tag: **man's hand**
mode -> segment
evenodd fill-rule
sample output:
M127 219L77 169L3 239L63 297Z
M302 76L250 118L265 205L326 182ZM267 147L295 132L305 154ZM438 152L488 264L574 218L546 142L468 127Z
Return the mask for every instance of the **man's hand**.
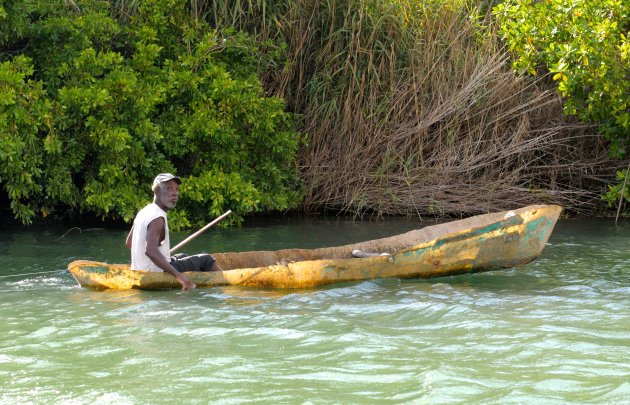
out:
M196 286L192 281L182 274L180 273L176 278L178 282L182 285L182 290L187 290L196 288Z

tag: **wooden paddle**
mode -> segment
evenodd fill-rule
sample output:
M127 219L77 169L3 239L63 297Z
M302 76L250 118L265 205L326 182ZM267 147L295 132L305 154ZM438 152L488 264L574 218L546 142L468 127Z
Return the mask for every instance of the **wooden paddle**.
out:
M208 229L233 212L230 209L211 222L206 225L198 231L188 237L170 250L170 254L172 254L195 238Z

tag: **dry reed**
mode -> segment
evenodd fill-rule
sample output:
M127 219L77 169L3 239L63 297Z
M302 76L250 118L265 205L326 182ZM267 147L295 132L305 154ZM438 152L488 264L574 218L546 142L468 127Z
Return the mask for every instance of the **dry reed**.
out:
M465 5L444 2L432 8L412 1L386 2L330 2L297 3L288 11L285 38L289 38L293 70L275 86L303 115L303 129L311 140L301 154L302 176L308 188L302 207L307 210L333 210L361 215L463 215L517 207L533 203L557 203L574 212L592 213L603 207L600 198L618 163L609 159L595 129L563 116L560 99L540 80L534 83L518 77L512 72L506 55L500 51L490 29L479 25ZM382 9L369 8L375 4Z

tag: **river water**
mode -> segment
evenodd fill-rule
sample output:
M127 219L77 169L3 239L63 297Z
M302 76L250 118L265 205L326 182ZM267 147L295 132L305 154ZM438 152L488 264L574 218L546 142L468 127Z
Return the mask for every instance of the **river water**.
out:
M58 227L6 228L0 231L0 404L25 403L115 404L210 403L399 403L420 404L461 403L629 404L630 390L630 222L615 226L612 220L579 220L559 221L540 259L515 269L429 280L381 280L349 283L309 290L264 290L220 287L187 291L91 291L78 287L65 266L78 258L115 262L128 262L128 250L123 246L125 229L70 229ZM277 219L249 223L240 229L211 229L184 249L196 253L209 246L214 251L235 251L335 245L394 235L431 222L362 222L322 219L315 220ZM173 245L187 235L172 234Z

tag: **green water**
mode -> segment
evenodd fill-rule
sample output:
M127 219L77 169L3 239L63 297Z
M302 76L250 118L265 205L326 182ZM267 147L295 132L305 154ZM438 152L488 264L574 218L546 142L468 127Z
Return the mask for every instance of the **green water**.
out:
M42 228L0 229L0 403L142 404L195 403L387 403L436 404L443 403L560 404L583 403L628 404L630 396L630 222L615 227L611 220L576 220L559 222L540 259L517 269L431 280L382 280L351 283L304 291L266 290L221 287L184 292L92 291L79 288L65 269L69 261L81 258L117 262L129 261L122 230ZM213 229L187 247L188 252L268 249L335 245L398 234L418 225L407 222L304 221L285 219L228 230ZM173 234L173 245L187 235Z

